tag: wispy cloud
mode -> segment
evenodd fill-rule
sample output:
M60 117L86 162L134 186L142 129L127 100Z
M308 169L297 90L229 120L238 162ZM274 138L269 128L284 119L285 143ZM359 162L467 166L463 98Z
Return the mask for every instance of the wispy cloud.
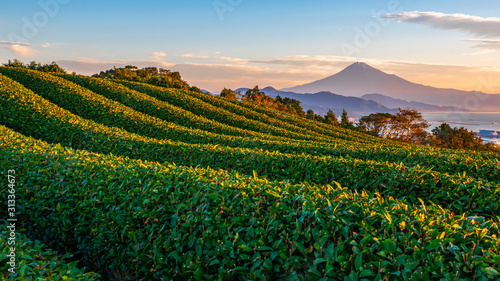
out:
M193 53L189 53L187 54L182 54L176 55L177 57L184 58L204 59L210 59L210 56L206 55L206 53L199 53L197 54Z
M167 55L166 53L162 52L153 52L151 56L156 60L160 61L164 59Z
M320 68L331 68L344 67L348 63L355 61L355 58L344 57L340 56L322 56L297 55L293 56L289 56L279 57L271 59L265 60L253 60L248 62L262 64L280 65L295 67Z
M175 55L180 58L191 59L200 59L204 60L221 61L230 63L243 64L249 62L249 60L240 58L236 58L224 56L209 56L206 52L203 52L199 53L191 53ZM220 55L222 53L218 52L215 52L216 55Z
M500 40L486 39L464 39L464 41L476 43L479 43L473 47L475 48L482 49L483 49L488 52L500 51Z
M226 57L216 57L215 60L219 61L223 61L231 63L243 64L249 62L249 60L245 59L238 58Z
M460 31L479 36L489 36L500 37L500 18L494 17L490 17L486 18L482 17L463 14L447 14L436 12L429 12L411 11L413 12L389 13L382 16L383 18L399 22L406 22L431 26L435 28Z
M13 45L28 46L32 46L32 44L21 42L14 42L4 41L0 41L0 44L7 45Z
M23 57L30 57L35 56L38 52L38 51L25 45L21 45L13 44L15 45L11 45L4 47L7 49L13 52L18 56Z

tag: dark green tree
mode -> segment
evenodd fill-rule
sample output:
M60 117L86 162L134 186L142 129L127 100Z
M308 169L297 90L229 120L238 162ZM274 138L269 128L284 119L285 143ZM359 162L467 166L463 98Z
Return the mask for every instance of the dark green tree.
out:
M66 71L61 67L54 61L50 64L47 64L43 65L38 69L37 70L45 72L47 72L59 74L66 74Z
M316 115L312 109L308 109L310 110L307 110L305 117L310 120L315 120Z
M354 128L353 123L349 121L348 112L344 109L343 108L343 113L342 111L340 126L344 128L350 129Z
M17 59L11 60L9 58L8 62L3 64L3 66L10 67L19 67L23 68L26 67L22 61Z
M102 71L98 74L94 74L93 77L105 78L123 80L140 82L168 88L175 88L185 90L202 91L195 87L191 87L186 81L182 80L181 76L178 72L174 72L160 68L154 67L147 67L140 69L136 66L128 65L119 69L115 67L106 71Z
M335 126L339 125L338 119L337 118L334 113L330 108L324 118L325 123L332 125L336 125Z
M302 117L305 117L305 113L301 105L301 102L295 99L292 99L288 97L282 98L279 94L275 99L275 106L274 106L277 110L285 112Z
M447 148L453 149L474 150L482 150L499 151L493 144L483 144L483 140L474 133L462 127L458 128L457 127L451 128L449 124L443 123L438 127L436 127L431 131L435 138L434 144L437 146Z
M315 114L314 119L315 120L322 123L325 123L325 121L324 117L318 114Z
M41 63L35 61L31 61L29 64L25 64L21 61L17 59L13 59L15 60L8 60L8 63L4 64L3 65L3 66L8 67L15 67L26 68L39 71L60 74L66 74L66 71L55 62L54 61L50 64L46 64L42 65Z

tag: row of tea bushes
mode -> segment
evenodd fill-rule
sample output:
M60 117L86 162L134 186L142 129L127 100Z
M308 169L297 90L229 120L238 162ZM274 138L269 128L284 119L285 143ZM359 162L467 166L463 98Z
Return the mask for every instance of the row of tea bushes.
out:
M33 241L26 237L20 230L16 230L15 240L7 239L12 236L7 227L9 223L2 223L0 226L2 230L0 232L0 280L24 280L28 281L32 280L49 281L72 280L87 280L85 281L99 280L100 276L92 272L85 272L85 269L77 267L78 261L68 261L72 258L71 254L60 255L56 252L49 249L42 243L38 241ZM12 246L8 243L12 241L15 241L16 245L14 246L15 252L14 264L11 264L11 250Z
M85 78L77 79L75 75L72 80L77 80L107 96L112 97L129 105L137 104L141 101L146 114L134 110L122 104L92 92L59 78L48 74L30 70L7 68L0 68L0 72L4 72L57 104L84 118L88 118L105 125L126 129L130 132L159 139L169 139L191 143L216 144L237 147L254 147L271 151L275 150L285 153L304 153L312 155L327 155L339 157L350 157L365 160L385 161L401 163L407 166L425 166L439 172L449 173L466 172L469 176L480 179L498 181L500 174L499 166L500 160L496 159L482 159L481 155L475 155L458 156L458 154L440 153L435 149L421 147L415 151L415 147L402 148L382 145L374 146L365 144L334 141L328 144L313 142L308 143L286 139L274 138L268 135L248 131L254 138L242 138L227 136L199 130L194 130L173 124L151 116L161 112L153 112L155 107L160 105L153 103L156 99L146 99L146 95L131 91L105 80L91 78L89 83L82 82Z
M451 175L437 172L419 166L408 167L401 164L344 158L337 158L325 156L315 157L305 154L287 154L256 149L231 148L214 145L198 145L167 141L161 141L140 136L115 128L110 128L89 120L83 119L52 104L7 78L0 76L6 88L0 88L0 92L2 112L8 112L9 116L0 116L0 122L28 135L54 143L58 143L75 148L102 153L111 153L128 157L163 162L168 161L181 165L211 167L237 171L248 174L255 170L258 174L272 179L323 184L338 181L343 185L352 188L376 191L416 203L418 198L444 204L455 212L488 215L494 219L500 208L498 193L500 188L498 183L478 180L459 173Z
M2 167L15 167L19 175L19 184L27 189L21 195L24 203L20 213L28 231L54 246L82 255L85 263L97 268L103 276L122 280L128 277L147 280L193 279L248 280L414 280L493 280L498 277L500 246L498 225L482 217L457 215L432 204L409 205L395 199L368 192L356 193L341 187L320 186L273 181L208 169L180 167L73 150L27 138L0 125L0 162Z
M449 173L466 172L471 176L483 179L498 181L500 177L500 160L495 153L479 153L469 152L465 155L459 152L421 146L409 145L398 142L377 138L356 132L322 124L325 128L320 128L320 123L291 116L287 116L292 124L280 120L289 113L277 113L277 111L247 103L230 101L204 93L200 93L189 91L182 91L186 95L192 96L215 106L246 117L268 123L279 124L280 127L301 132L294 124L298 124L303 128L309 128L302 133L318 131L327 136L334 136L340 139L339 133L343 130L356 143L346 147L345 142L339 144L337 153L326 152L322 154L337 156L348 155L357 159L397 162L401 162L409 166L419 165L427 167L432 167L437 171ZM273 119L262 113L274 112ZM164 89L165 92L179 91L176 89ZM370 143L374 146L369 146L365 144Z
M384 139L376 138L372 136L343 128L322 123L295 116L288 113L282 112L272 109L256 105L256 104L245 102L228 100L221 97L214 97L217 99L221 99L238 106L247 108L247 109L266 115L271 118L280 120L287 123L297 126L328 136L357 142L376 143L391 143L397 144L397 142L392 142Z
M155 86L136 82L122 81L117 81L120 83L132 89L149 95L159 100L164 101L208 118L214 120L236 127L252 131L278 136L282 136L294 139L305 140L312 140L321 141L332 140L332 138L328 138L325 140L326 137L314 133L310 135L298 133L274 126L274 124L269 124L249 119L245 117L207 103L196 98L185 94L183 91Z
M60 106L84 118L91 119L101 124L125 129L131 132L159 139L169 139L182 141L190 143L210 143L224 145L246 147L258 147L270 150L283 150L290 153L300 153L304 152L318 154L322 152L315 148L309 149L307 142L287 139L274 137L260 133L238 129L243 135L249 135L253 137L242 138L217 134L210 132L189 129L166 122L153 116L161 114L167 103L156 101L152 98L148 100L145 95L128 89L118 84L101 79L90 78L88 83L84 83L85 78L74 76L64 76L98 92L99 94L89 91L74 84L48 74L24 69L0 68L1 72L20 82L25 86ZM146 113L138 112L118 102L122 102ZM327 154L333 153L331 148L323 152ZM110 100L105 97L116 99L118 101ZM319 146L313 142L312 146Z
M75 83L109 99L119 102L139 112L145 113L151 116L189 128L194 128L215 133L237 136L243 136L262 137L262 135L255 132L233 127L195 114L191 112L152 97L143 93L132 90L118 83L105 79L96 78L72 75L61 75L62 78ZM267 139L272 136L266 135Z

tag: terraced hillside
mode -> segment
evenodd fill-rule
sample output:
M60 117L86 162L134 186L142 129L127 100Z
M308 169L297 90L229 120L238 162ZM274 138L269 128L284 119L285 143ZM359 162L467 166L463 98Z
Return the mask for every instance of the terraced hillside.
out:
M500 157L492 153L447 150L388 141L296 117L272 110L203 94L136 83L67 75L57 76L25 69L1 67L0 72L0 160L4 177L13 169L16 174L18 213L24 239L41 240L47 256L54 258L69 253L75 255L62 265L53 280L68 278L88 280L396 280L499 280L500 262L499 224L500 220ZM45 255L41 252L32 264L23 268L24 276L44 275L39 270ZM86 274L66 270L76 266L89 270ZM1 190L3 196L8 193L9 186L3 183ZM9 215L5 207L0 212L2 219Z

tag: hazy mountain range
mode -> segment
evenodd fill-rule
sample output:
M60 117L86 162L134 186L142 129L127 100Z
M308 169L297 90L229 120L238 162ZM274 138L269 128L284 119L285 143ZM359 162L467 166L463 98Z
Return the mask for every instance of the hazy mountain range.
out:
M399 108L397 107L405 108L409 107L410 108L414 108L420 111L427 112L450 111L463 111L463 108L456 107L452 106L441 106L412 101L408 101L401 99L394 98L387 96L379 94L367 94L360 97L365 100L369 100L377 102L387 107L392 108Z
M475 93L453 90L439 89L412 83L396 76L384 73L364 63L354 63L339 73L321 80L307 84L283 90L278 90L272 87L267 87L261 90L271 97L279 96L292 98L301 101L304 110L312 109L318 114L325 115L328 109L332 109L336 114L340 114L343 109L347 110L351 117L358 117L377 112L383 112L392 113L396 112L398 107L405 108L414 108L422 112L437 111L467 111L466 107L460 106L440 105L437 100L453 100L452 104L456 104L460 97L470 97L475 97ZM482 108L487 107L496 108L494 102L483 106ZM491 101L498 97L494 95L487 95ZM244 94L248 88L236 89ZM410 95L411 91L423 93ZM429 102L416 101L414 100L429 100ZM396 92L392 89L401 89ZM500 99L498 105L500 109ZM454 96L456 93L458 98Z
M405 104L423 111L441 111L454 110L454 108L435 108L431 106L451 106L467 110L476 111L489 111L496 112L500 111L500 95L494 95L450 89L444 89L427 86L410 82L395 75L385 73L366 64L367 63L357 62L336 74L317 81L289 88L282 89L283 92L308 93L330 92L338 95L358 97L365 99L376 101L384 106L389 108L398 107ZM315 105L321 105L321 103L311 103Z
M267 87L260 90L268 95L274 97L279 96L292 98L301 101L301 104L305 111L309 109L313 109L315 113L325 115L328 110L332 109L337 115L341 114L343 109L345 109L350 113L350 117L358 117L370 114L376 112L385 112L392 113L396 111L394 108L389 108L376 101L363 99L358 97L349 97L335 94L328 92L322 92L311 94L300 94L292 92L279 91L272 87ZM241 88L236 90L244 94L249 88Z

